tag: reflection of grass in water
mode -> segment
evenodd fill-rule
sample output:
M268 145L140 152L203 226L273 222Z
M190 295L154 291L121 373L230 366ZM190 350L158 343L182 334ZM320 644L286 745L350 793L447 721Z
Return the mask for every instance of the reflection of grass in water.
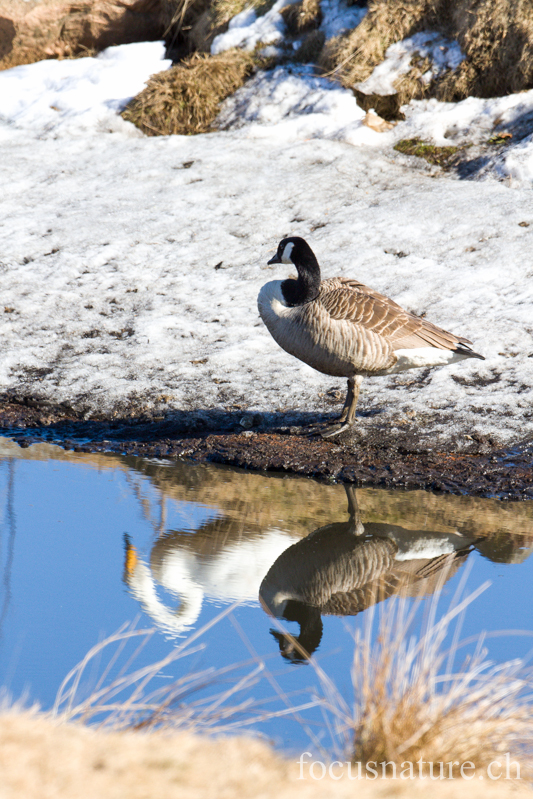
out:
M111 454L66 452L55 445L38 444L23 450L12 442L2 439L1 452L6 457L20 457L26 460L56 460L103 469L117 469L129 473L132 480L139 482L139 490L146 495L142 501L152 506L151 513L159 519L160 510L156 500L152 500L142 485L145 478L168 500L201 504L240 521L243 531L252 526L283 528L287 533L305 535L321 526L346 519L347 503L344 488L341 484L327 485L305 478L273 474L268 476L219 466L178 462L170 466L133 456L123 457ZM381 488L357 488L357 497L363 522L379 522L398 525L413 530L428 530L436 532L466 532L474 537L484 537L490 533L511 532L518 542L520 536L527 536L533 544L533 502L508 502L478 497L454 495L439 495L423 491L390 490ZM453 456L442 454L442 464Z
M373 607L366 612L362 627L356 631L352 676L355 697L352 708L342 697L337 687L315 661L315 667L323 688L325 710L332 721L331 726L338 750L355 762L368 763L374 761L381 773L383 762L388 776L395 770L400 776L402 763L433 762L439 774L439 763L457 762L452 774L458 777L460 764L470 761L480 770L510 753L511 759L518 762L522 779L531 777L530 761L533 748L532 674L519 659L496 665L488 659L481 635L473 653L466 657L458 669L453 665L460 648L459 638L462 616L468 605L486 588L486 584L464 599L459 599L460 587L448 610L441 618L437 618L438 591L431 601L420 636L411 632L420 603L396 597L380 608ZM451 646L447 649L446 640L452 636ZM379 616L375 636L376 612Z

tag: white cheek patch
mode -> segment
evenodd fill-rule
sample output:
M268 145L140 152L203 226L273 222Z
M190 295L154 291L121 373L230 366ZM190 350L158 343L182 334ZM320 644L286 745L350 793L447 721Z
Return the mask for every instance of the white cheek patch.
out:
M289 242L284 249L281 257L282 263L286 264L293 263L290 256L294 247L294 242Z

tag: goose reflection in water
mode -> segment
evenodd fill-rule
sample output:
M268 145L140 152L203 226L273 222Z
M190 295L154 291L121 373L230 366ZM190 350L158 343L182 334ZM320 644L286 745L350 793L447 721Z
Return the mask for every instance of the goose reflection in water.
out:
M297 538L277 529L261 529L256 525L249 525L243 520L223 516L206 522L195 531L171 531L158 538L151 550L149 566L140 559L129 536L125 536L125 558L124 579L131 592L158 627L170 637L175 637L191 629L199 618L205 598L217 602L256 603L261 580L274 560ZM177 606L169 607L158 595L157 584L179 600Z
M229 502L226 511L218 511L195 530L174 530L159 535L152 547L149 564L142 561L130 539L126 538L124 580L135 598L161 631L173 638L191 629L198 620L205 602L257 604L258 599L269 614L286 621L297 621L301 627L297 637L273 631L282 655L293 662L304 662L317 648L322 637L322 615L354 615L397 592L407 595L431 594L460 567L474 548L494 562L515 562L524 560L532 551L531 521L527 520L527 533L510 534L504 507L497 503L486 516L475 503L470 509L453 505L461 498L439 498L432 495L404 494L406 505L386 494L361 492L373 518L405 519L405 525L418 518L414 526L444 527L447 532L432 532L376 521L362 523L354 487L346 486L348 509L346 520L322 526L309 534L309 514L296 523L294 493L289 507L272 499L266 508L262 497L243 497L237 514ZM159 595L159 586L170 594L172 599ZM339 518L338 502L329 508ZM282 520L289 512L293 511L290 524ZM286 497L281 483L279 497Z
M300 634L295 636L272 629L283 657L295 663L305 662L320 644L323 631L322 615L353 616L395 594L417 597L432 594L454 575L475 548L491 560L500 561L522 560L531 553L531 549L523 550L523 542L509 546L509 541L502 547L501 541L490 543L486 537L459 533L432 533L425 530L413 530L385 523L361 523L354 486L345 486L348 499L348 521L319 528L284 551L273 564L262 582L259 593L261 604L268 614L280 619L300 623ZM519 558L513 557L518 549L520 553Z

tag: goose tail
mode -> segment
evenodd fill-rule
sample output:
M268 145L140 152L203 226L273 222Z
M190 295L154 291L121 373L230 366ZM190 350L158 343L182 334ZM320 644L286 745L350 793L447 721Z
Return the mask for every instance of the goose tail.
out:
M467 345L462 342L459 342L454 350L457 354L462 355L466 357L479 359L481 360L485 360L484 356L474 351Z

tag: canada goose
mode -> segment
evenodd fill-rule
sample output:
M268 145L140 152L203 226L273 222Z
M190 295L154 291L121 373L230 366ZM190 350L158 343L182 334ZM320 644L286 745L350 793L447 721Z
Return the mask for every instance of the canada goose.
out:
M322 615L348 616L357 614L395 594L418 597L431 594L452 576L473 550L474 538L456 533L434 533L427 530L414 530L384 523L362 524L357 504L355 487L345 485L348 501L349 520L323 526L286 549L271 566L260 587L259 596L264 610L275 617L300 623L300 634L296 637L272 630L283 657L294 662L303 662L317 649L322 637Z
M269 282L262 287L258 297L258 306L261 317L274 339L283 349L319 371L329 375L348 377L348 387L345 404L337 426L324 432L323 437L335 435L351 427L355 419L356 406L363 377L393 374L410 368L429 367L450 364L466 358L485 358L472 350L467 339L450 333L406 311L389 298L352 279L336 277L321 282L319 263L309 245L300 236L280 240L276 255L268 261L268 265L280 263L295 265L299 277Z

